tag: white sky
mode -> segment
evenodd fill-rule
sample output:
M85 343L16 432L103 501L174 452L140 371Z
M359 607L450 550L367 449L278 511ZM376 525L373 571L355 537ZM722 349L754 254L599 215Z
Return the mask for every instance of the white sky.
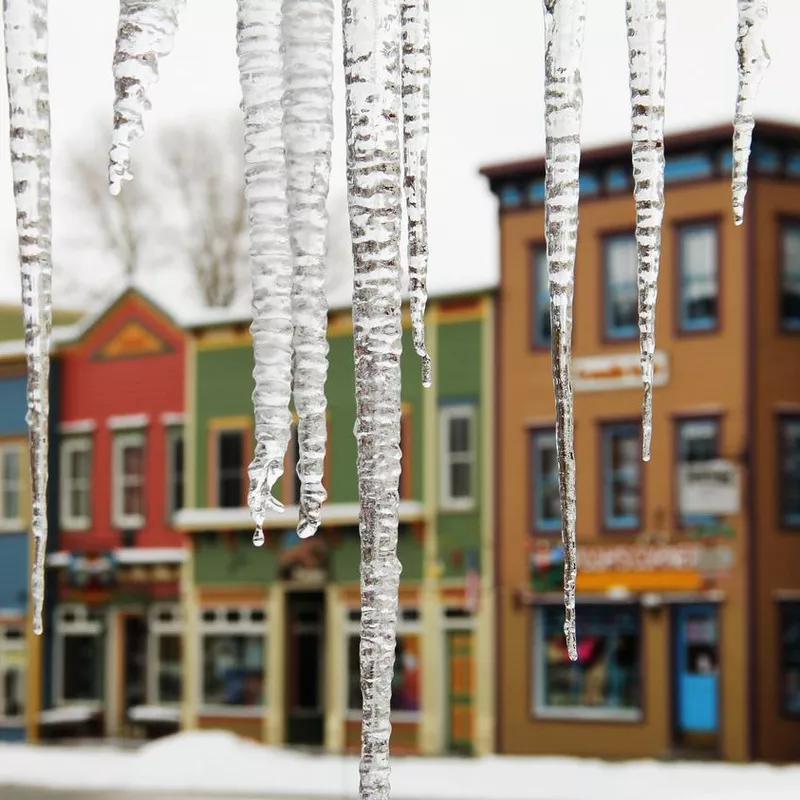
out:
M433 49L432 122L429 199L431 241L430 284L434 291L469 287L496 279L498 268L496 205L477 169L486 163L539 154L543 151L543 32L541 3L534 0L431 0ZM102 264L82 264L64 243L62 233L69 224L70 190L59 168L71 146L98 116L110 114L113 87L110 67L115 36L117 3L112 0L51 0L51 96L53 139L54 238L57 294L76 272L106 283L115 277ZM667 132L730 120L733 112L736 84L735 66L736 0L668 0L668 71ZM146 122L151 131L162 122L182 119L213 125L216 116L236 112L240 100L235 49L235 0L188 0L173 53L162 62L161 81L152 93L153 109ZM589 0L583 64L584 87L583 142L589 145L624 139L629 132L624 0ZM768 36L772 63L760 91L758 115L800 122L800 97L796 85L800 55L796 44L800 21L800 1L771 0ZM8 152L5 81L0 90L0 298L14 297L18 293L13 203ZM338 41L335 60L338 66L335 157L331 197L344 195L343 93ZM334 222L344 228L346 222L342 214Z

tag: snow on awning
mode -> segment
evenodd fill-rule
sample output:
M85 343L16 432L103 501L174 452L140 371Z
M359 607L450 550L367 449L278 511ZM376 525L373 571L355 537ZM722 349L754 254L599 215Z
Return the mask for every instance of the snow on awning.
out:
M180 724L180 710L173 707L150 705L143 705L130 708L127 715L131 722L140 723L163 723Z
M65 706L43 711L39 714L39 722L43 725L53 725L88 722L99 714L99 709L91 706Z
M119 548L108 553L117 565L178 564L183 563L186 559L186 550L182 548ZM63 551L49 554L46 560L47 567L60 568L68 567L75 561L80 561L83 556Z

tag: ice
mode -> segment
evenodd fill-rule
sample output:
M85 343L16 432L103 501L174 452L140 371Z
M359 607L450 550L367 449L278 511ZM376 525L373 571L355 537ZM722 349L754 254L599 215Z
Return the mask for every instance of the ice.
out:
M747 188L747 172L754 125L755 100L760 82L770 62L765 42L768 7L767 0L738 0L738 29L736 45L738 60L738 87L734 120L732 189L734 221L736 225L741 225L744 217L744 205Z
M130 169L130 148L134 140L141 137L144 131L143 118L150 105L147 93L149 86L158 81L158 60L171 52L178 23L178 15L186 0L120 0L120 7L117 38L113 62L115 94L112 142L109 155L109 187L112 194L119 194L124 181L133 179Z
M52 318L51 291L52 269L50 199L50 159L51 155L48 57L47 0L4 0L3 11L9 105L11 159L18 234L26 360L28 373L27 392L27 417L31 462L32 530L34 550L31 584L34 633L41 634L43 629L44 571L48 528L47 517L49 380L49 355Z
M646 462L650 459L652 428L653 361L655 349L655 312L661 241L661 230L664 211L664 125L666 70L666 0L628 0L626 6L628 36L632 127L632 149L638 266L638 298L641 366L644 390L642 424L642 457Z
M271 492L282 471L290 434L291 418L289 408L292 366L292 255L289 237L286 169L282 132L283 63L281 29L281 0L238 0L237 40L245 131L245 191L249 213L253 322L251 328L254 352L254 378L255 454L249 469L248 503L256 525L255 544L267 511L284 509Z
M302 539L313 534L319 528L321 507L327 496L323 481L327 433L325 387L328 365L326 278L325 274L328 221L326 206L331 168L331 147L333 136L332 91L333 0L283 0L283 31L285 88L283 112L283 130L288 186L289 227L294 264L292 296L294 369L294 402L298 417L298 472L301 482L298 534Z
M401 25L399 0L343 0L343 32L346 93L348 194L354 262L353 318L355 359L357 460L360 507L361 569L361 685L363 698L360 794L362 800L389 800L389 772L390 706L400 565L397 550L400 455L401 375L401 269L399 248L402 210L400 149L401 81Z
M556 406L556 428L563 544L564 548L565 634L570 660L577 660L575 620L575 597L577 573L575 532L576 518L576 482L574 444L574 416L571 373L572 306L574 287L574 273L578 226L580 139L582 100L580 68L585 20L585 0L544 0L545 24L545 125L546 139L545 222L550 295L552 368Z
M254 532L252 538L253 545L257 547L262 547L265 542L265 536L262 527L259 526Z
M428 237L427 222L427 175L431 60L428 0L403 0L401 5L404 177L408 230L408 270L413 344L422 361L422 382L425 387L431 386L431 361L426 347L424 317L427 298Z

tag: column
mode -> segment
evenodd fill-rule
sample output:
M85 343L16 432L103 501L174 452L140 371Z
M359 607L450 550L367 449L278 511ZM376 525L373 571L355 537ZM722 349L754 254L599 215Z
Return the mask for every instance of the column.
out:
M343 674L344 662L344 643L342 625L343 611L341 603L339 585L329 584L325 590L326 609L325 616L325 664L324 705L325 723L324 746L327 753L342 753L345 745L345 703L344 690L345 678Z
M182 648L183 670L181 716L181 730L193 730L197 728L199 689L199 661L200 643L198 635L199 616L200 612L199 595L194 579L194 543L189 533L186 537L186 557L181 566L180 583L182 622Z
M266 618L267 637L266 642L267 686L264 723L264 738L269 745L276 746L283 744L285 736L285 673L286 669L285 658L286 625L285 618L285 588L282 583L276 582L269 588Z
M106 612L105 659L105 674L104 678L106 703L105 704L105 736L110 737L117 736L119 731L120 703L120 694L124 694L124 676L121 670L120 657L121 647L119 617L119 610L110 605Z

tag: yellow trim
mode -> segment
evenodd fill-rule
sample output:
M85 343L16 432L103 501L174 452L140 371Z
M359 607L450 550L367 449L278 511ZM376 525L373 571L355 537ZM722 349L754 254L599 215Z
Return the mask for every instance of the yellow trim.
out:
M120 657L122 650L122 646L120 634L120 611L112 606L108 606L105 631L105 675L114 677L114 679L106 682L105 693L105 732L107 736L113 737L118 735L120 717L123 712L118 691L118 686L123 668Z
M185 398L186 418L189 431L184 426L185 448L185 462L184 489L187 507L192 508L196 507L197 497L197 430L197 356L194 340L188 337L185 342L185 373L184 377L185 385Z
M330 583L326 588L325 655L325 711L324 749L330 753L338 753L344 751L345 741L345 712L344 681L345 657L343 635L343 607L341 603L339 586Z
M244 331L238 330L234 327L212 328L207 330L201 334L195 334L194 339L195 345L198 351L202 351L231 348L239 348L243 347L252 348L252 337L250 333L248 325Z
M264 601L264 624L265 628L264 635L264 664L267 665L267 684L263 686L262 690L264 697L261 737L264 742L271 744L270 731L271 708L269 692L270 660L271 644L269 615L274 606L270 601L269 592Z
M253 417L248 415L234 415L230 416L216 417L207 420L207 429L214 432L224 430L244 430L253 428Z
M199 653L200 643L198 627L199 606L197 590L193 580L194 570L194 544L188 539L185 544L187 556L181 566L180 588L183 619L182 635L183 667L181 714L181 730L192 730L197 729L199 684Z
M33 605L31 593L30 581L28 581L28 604L27 625L25 631L25 644L26 664L25 685L26 691L25 718L26 740L30 743L37 743L39 739L39 728L38 721L41 709L42 681L42 636L33 633ZM34 559L34 539L30 532L28 536L29 550L29 566L28 575Z
M466 295L462 297L457 296L440 298L435 303L438 313L439 324L449 324L466 321L485 320L490 316L493 302L493 298L487 294L481 295ZM475 307L471 309L464 309L456 307L451 310L447 309L448 305L456 306L462 302L466 304L471 300L475 301Z
M267 616L267 650L266 654L267 664L267 699L263 730L265 740L272 746L281 746L285 741L285 670L286 612L285 589L281 583L275 582L269 589L269 606Z

